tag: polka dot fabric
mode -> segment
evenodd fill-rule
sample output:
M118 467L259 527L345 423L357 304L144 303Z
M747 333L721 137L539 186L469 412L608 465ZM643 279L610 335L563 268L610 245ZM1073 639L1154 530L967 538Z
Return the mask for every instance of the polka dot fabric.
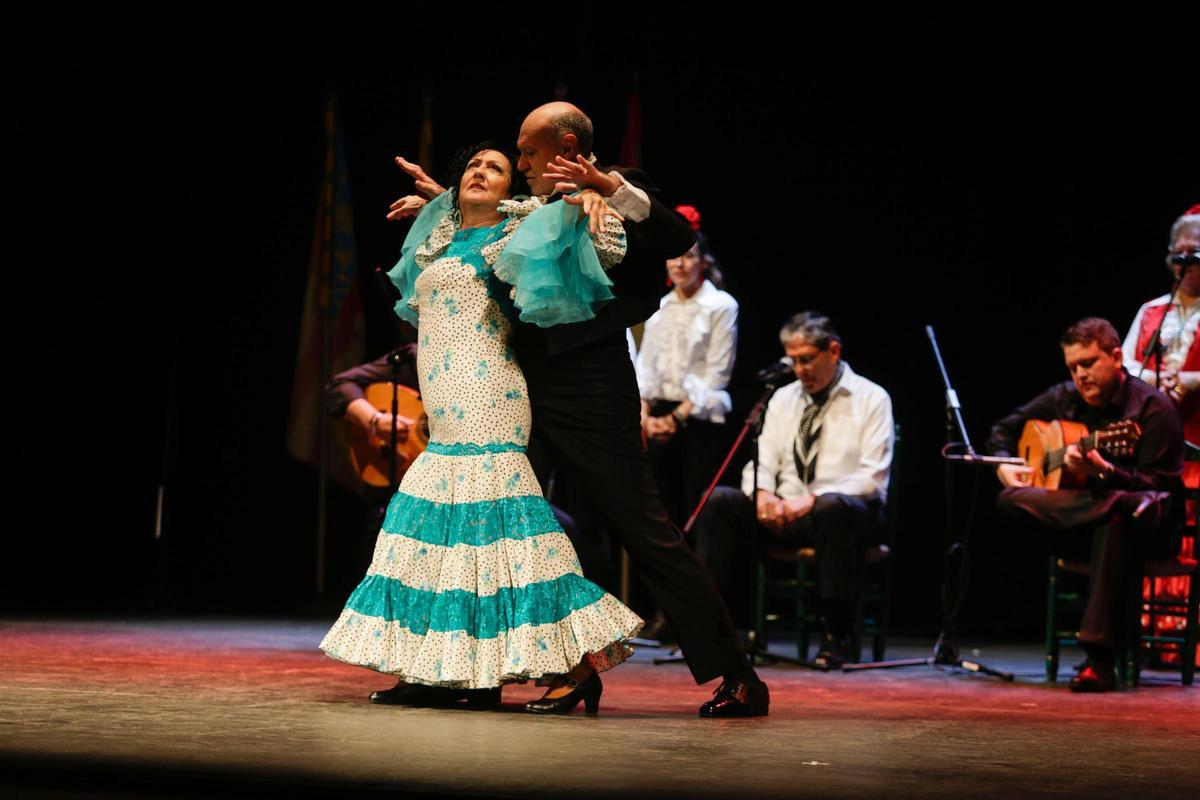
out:
M411 465L390 505L368 572L320 646L332 658L395 675L407 682L461 688L482 688L565 673L586 657L597 670L609 669L629 656L627 641L638 633L643 622L619 601L582 577L576 554L544 499L525 453L531 421L524 377L509 348L512 324L488 290L489 267L521 220L516 216L493 228L457 230L454 215L448 214L416 252L420 271L409 305L419 312L418 376L430 423L431 447Z

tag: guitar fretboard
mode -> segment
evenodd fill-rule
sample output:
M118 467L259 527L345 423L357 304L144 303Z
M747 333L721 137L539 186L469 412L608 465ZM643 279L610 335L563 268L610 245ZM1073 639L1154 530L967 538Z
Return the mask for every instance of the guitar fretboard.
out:
M1063 466L1068 445L1047 452L1042 458L1042 472L1048 475L1051 471L1059 469ZM1088 450L1095 449L1097 445L1097 439L1099 432L1081 438L1077 443L1082 452L1086 454Z

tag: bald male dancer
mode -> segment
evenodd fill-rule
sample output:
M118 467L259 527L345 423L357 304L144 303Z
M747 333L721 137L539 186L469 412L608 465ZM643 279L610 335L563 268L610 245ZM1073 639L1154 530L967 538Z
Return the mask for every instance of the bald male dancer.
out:
M753 669L714 582L664 511L644 453L640 427L640 399L625 337L626 328L646 320L660 305L663 262L689 250L695 240L687 221L652 196L659 190L642 170L630 168L599 169L594 161L592 121L577 107L560 101L535 108L525 119L518 134L519 170L525 174L534 194L547 196L589 187L624 217L628 248L624 261L609 271L615 297L589 321L542 328L520 324L514 332L513 346L526 378L533 419L529 456L541 479L556 464L567 465L593 499L612 533L619 538L674 629L694 679L701 684L721 676L723 682L698 712L703 717L766 716L770 693ZM430 198L443 190L418 166L397 157L397 164L415 179L417 190ZM415 201L406 197L393 204L393 219Z

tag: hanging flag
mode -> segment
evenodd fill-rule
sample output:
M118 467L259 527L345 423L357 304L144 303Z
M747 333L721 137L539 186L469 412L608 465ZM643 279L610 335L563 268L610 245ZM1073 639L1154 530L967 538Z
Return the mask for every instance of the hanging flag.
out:
M331 96L326 107L326 147L324 176L316 215L296 360L286 450L300 461L323 468L322 473L357 491L360 487L346 449L339 442L328 448L328 462L322 466L322 444L328 437L329 426L323 391L331 376L364 361L365 328L357 270L350 189L344 143Z

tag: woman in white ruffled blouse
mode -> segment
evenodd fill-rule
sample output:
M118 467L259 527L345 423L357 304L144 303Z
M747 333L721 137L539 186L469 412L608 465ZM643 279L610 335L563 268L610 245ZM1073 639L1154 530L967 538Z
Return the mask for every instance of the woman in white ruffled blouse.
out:
M733 297L719 288L721 278L717 263L699 229L700 215L689 205L676 210L688 217L697 233L697 243L683 256L666 262L667 277L674 289L662 299L660 310L647 321L636 365L642 404L642 424L659 489L668 512L676 524L683 526L720 462L723 426L733 406L727 388L735 363L738 305Z

